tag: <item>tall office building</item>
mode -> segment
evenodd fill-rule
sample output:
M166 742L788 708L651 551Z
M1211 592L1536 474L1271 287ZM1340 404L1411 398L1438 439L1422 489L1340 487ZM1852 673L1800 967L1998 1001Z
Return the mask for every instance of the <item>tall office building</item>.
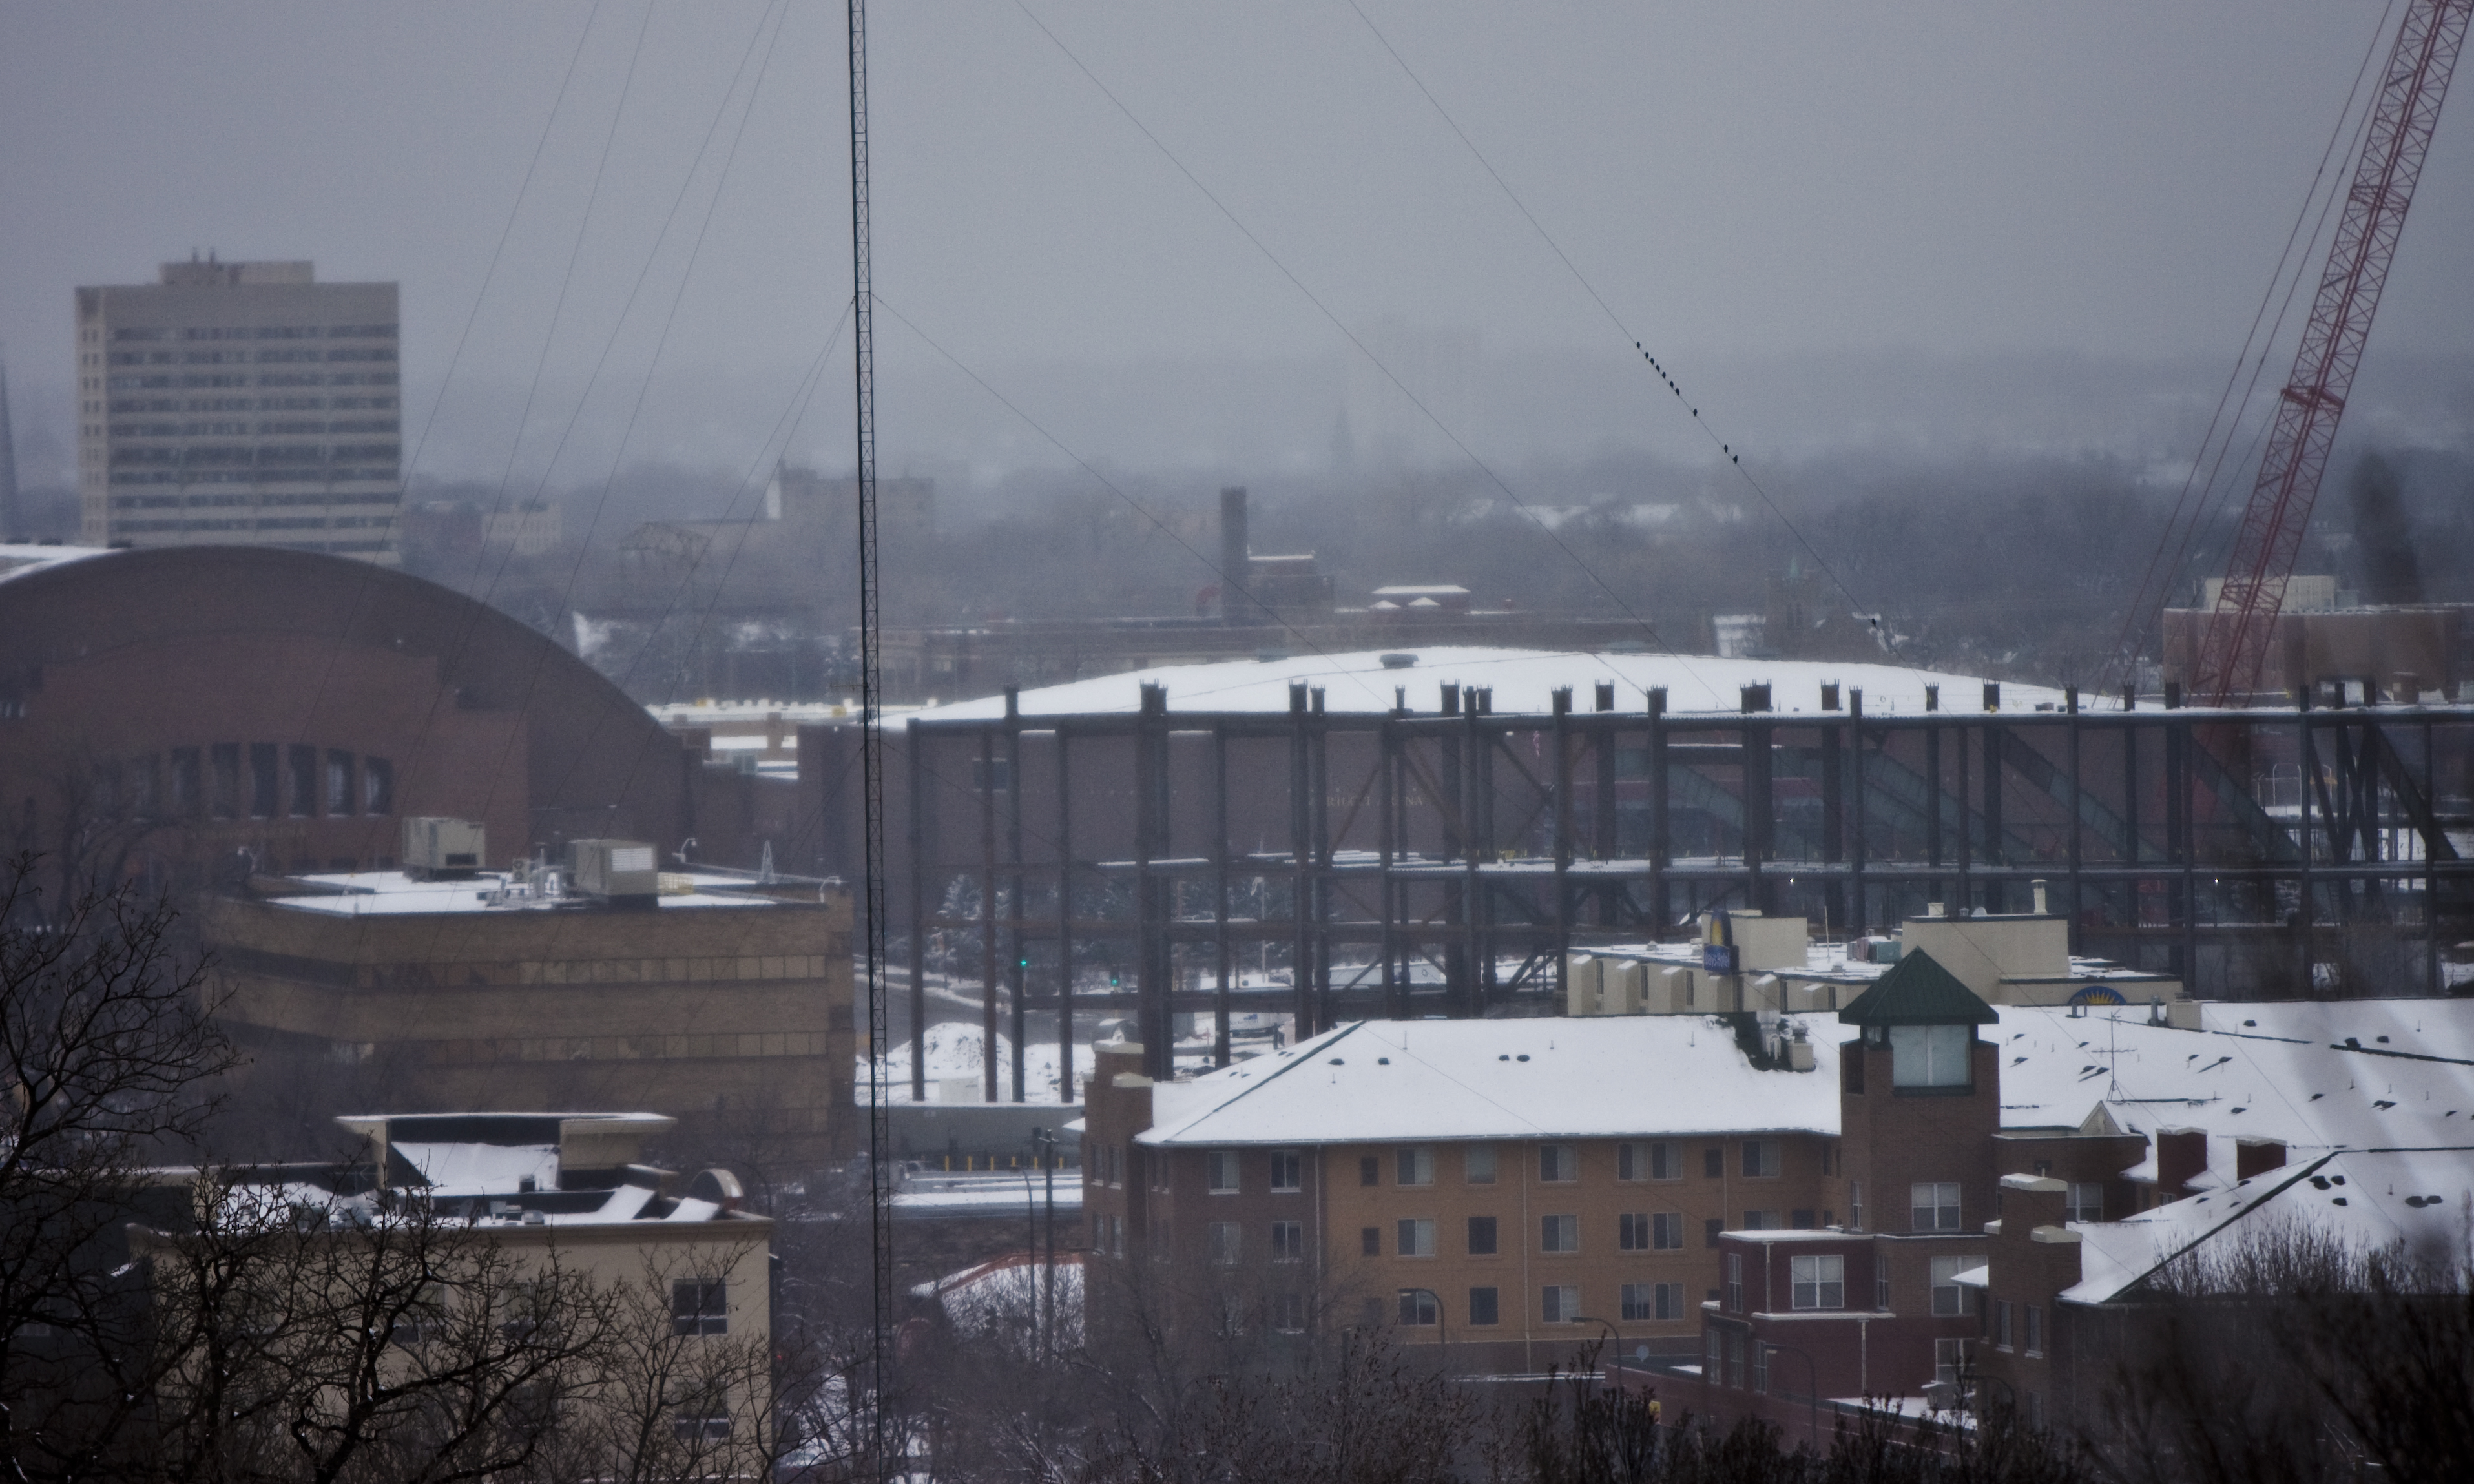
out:
M76 303L83 539L89 544L172 545L249 544L326 551L392 565L400 562L400 450L398 284L317 282L309 261L221 262L211 259L162 265L158 284L78 288Z

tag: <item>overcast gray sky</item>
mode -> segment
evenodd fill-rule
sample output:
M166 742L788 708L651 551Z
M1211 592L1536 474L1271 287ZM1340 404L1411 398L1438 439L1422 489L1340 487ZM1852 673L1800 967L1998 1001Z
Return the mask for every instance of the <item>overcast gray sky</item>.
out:
M596 361L604 368L587 420L604 440L633 407L669 323L633 455L724 458L758 450L850 292L842 9L752 3L109 4L0 6L0 333L23 416L65 399L73 285L143 281L168 256L313 257L323 278L401 281L412 435L473 319L426 463L457 472L492 470L547 344L546 375L517 462L539 467ZM2021 4L1359 3L1626 324L1682 375L1732 366L1725 414L1748 442L1791 437L1744 368L1827 352L1852 376L1871 354L2229 362L2384 9L2376 0ZM1188 181L1031 18L1034 13L1340 322L1376 345L1430 347L1395 367L1455 409L1453 355L1565 367L1593 409L1569 435L1670 441L1674 419L1614 329L1345 0L1214 6L993 2L881 4L872 15L877 288L885 300L1092 458L1155 456L1162 410L1139 393L1172 384L1207 397L1219 365L1298 440L1328 440L1354 353L1329 318ZM2374 336L2375 358L2474 353L2474 101L2445 116ZM1051 454L889 315L881 323L888 457L982 463ZM800 441L829 450L848 421L837 378ZM1329 367L1328 383L1283 397L1263 392L1298 367Z

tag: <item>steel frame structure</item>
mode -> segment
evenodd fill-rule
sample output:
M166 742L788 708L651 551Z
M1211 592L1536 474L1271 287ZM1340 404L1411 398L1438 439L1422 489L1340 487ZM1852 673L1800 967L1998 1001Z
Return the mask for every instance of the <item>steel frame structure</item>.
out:
M1861 693L1824 686L1820 711L1774 708L1766 686L1747 687L1739 713L1667 714L1661 690L1628 712L1603 683L1589 712L1559 691L1552 714L1495 715L1488 691L1445 685L1436 711L1326 712L1321 693L1295 685L1287 712L1171 712L1161 688L1146 684L1137 711L1026 717L1011 691L1002 718L911 720L903 742L909 802L909 955L913 1096L924 1098L929 961L942 949L947 981L978 979L983 1032L1013 1029L1009 1088L989 1057L982 1094L1023 1100L1026 1012L1053 1010L1068 1055L1104 960L1133 977L1119 998L1154 1076L1169 1076L1175 1015L1211 1016L1215 1061L1229 1059L1237 961L1285 959L1290 982L1272 1003L1307 1035L1347 1017L1500 1014L1510 992L1560 977L1571 949L1674 935L1696 911L1725 904L1808 915L1844 937L1944 901L1951 910L2025 910L2028 882L2043 878L2072 921L2073 947L2175 972L2199 993L2309 993L2333 970L2347 993L2440 993L2442 942L2474 935L2474 866L2456 850L2474 786L2474 706L2246 709L2060 709L1866 715Z

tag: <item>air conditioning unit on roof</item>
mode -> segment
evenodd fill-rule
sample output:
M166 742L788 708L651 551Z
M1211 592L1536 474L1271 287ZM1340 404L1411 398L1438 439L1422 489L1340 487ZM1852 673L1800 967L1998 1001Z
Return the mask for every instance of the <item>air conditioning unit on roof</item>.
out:
M577 889L587 895L616 903L649 906L656 900L660 887L655 847L648 843L622 840L586 839L570 842L569 854L571 875Z
M486 857L485 826L477 822L442 817L408 817L402 820L401 863L407 873L426 876L469 875L483 868Z

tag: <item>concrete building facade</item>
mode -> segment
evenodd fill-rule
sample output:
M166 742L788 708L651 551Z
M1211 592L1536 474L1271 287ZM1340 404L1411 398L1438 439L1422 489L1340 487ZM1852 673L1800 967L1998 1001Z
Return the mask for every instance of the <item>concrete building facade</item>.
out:
M156 284L80 287L75 292L82 539L94 546L271 545L327 552L390 565L400 562L400 401L399 290L395 282L318 283L310 262L203 262L164 263Z
M201 929L214 962L210 990L219 1021L254 1058L254 1075L283 1076L303 1065L345 1069L343 1094L413 1112L490 1113L624 1103L674 1119L698 1147L741 1147L786 1175L842 1156L853 1137L852 907L844 892L742 886L707 877L676 877L653 910L628 910L573 897L542 900L497 875L428 881L389 874L261 883L263 895L207 900Z

